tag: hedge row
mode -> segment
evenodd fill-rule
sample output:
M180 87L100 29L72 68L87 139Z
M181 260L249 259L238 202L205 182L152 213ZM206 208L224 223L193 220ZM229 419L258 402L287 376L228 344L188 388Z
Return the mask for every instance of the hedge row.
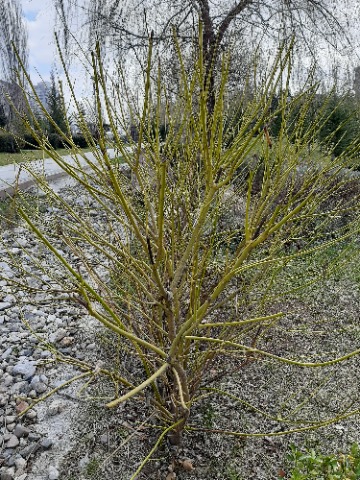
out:
M16 138L13 135L5 133L0 133L0 152L12 153L16 153L20 152L20 149L28 150L32 150L38 148L38 143L34 137L29 134L25 134L22 139ZM60 135L54 133L49 135L48 138L50 144L54 149L63 148L68 145L64 142ZM80 135L73 136L73 141L78 147L82 148L86 148L89 146L87 141L84 137Z
M0 152L14 153L18 153L20 150L19 146L16 140L13 135L9 134L0 134Z

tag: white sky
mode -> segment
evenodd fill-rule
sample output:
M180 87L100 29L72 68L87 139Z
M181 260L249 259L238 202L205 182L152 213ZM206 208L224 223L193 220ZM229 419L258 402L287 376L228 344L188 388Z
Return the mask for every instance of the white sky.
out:
M53 5L53 0L20 0L28 29L29 39L29 63L31 76L34 83L40 81L39 75L45 80L49 80L52 67L59 67L59 62L57 62L57 53L54 40L55 18L55 9ZM72 78L77 78L77 85L76 89L80 96L87 96L89 91L89 87L86 83L84 75L80 72L76 70L76 74L72 73ZM329 57L327 52L319 50L319 58L320 64L329 66L334 60ZM358 54L350 64L350 71L353 71L354 66L360 64L360 53L359 41L354 49ZM360 0L354 0L353 7L355 11L353 29L355 25L355 21L360 13ZM338 55L337 61L344 67L348 62L345 57L341 58ZM354 5L358 5L356 9Z
M53 0L20 0L22 7L25 21L28 30L29 68L32 81L35 85L42 81L49 81L51 69L54 69L57 78L62 80L65 98L70 98L70 93L59 59L54 36L56 26L55 21L55 9ZM92 87L79 63L73 62L70 72L70 76L74 84L76 94L78 99L84 99L92 96Z
M54 41L55 12L52 0L21 0L24 15L28 30L29 38L28 44L29 48L29 62L31 77L36 84L39 79L38 73L42 76L44 80L49 80L50 76L50 71L56 57L56 50Z

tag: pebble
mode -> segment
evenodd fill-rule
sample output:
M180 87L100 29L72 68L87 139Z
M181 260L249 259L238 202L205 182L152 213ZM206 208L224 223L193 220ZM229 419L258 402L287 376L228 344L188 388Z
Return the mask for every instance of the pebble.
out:
M20 362L19 362L14 366L13 370L13 374L22 374L25 379L29 379L30 378L35 374L36 370L36 362L29 360L25 360Z
M55 480L59 479L60 474L56 467L50 466L48 470L48 479L51 480Z
M18 438L20 438L28 436L30 432L30 430L24 426L20 424L17 424L13 432L14 435Z
M41 446L44 450L48 450L53 444L53 441L49 438L44 438L41 442Z
M31 406L32 399L37 399L58 384L62 384L73 376L74 370L67 370L64 375L63 365L51 362L53 354L48 348L49 343L53 343L61 352L79 358L88 358L88 352L97 349L93 340L80 348L74 348L75 341L74 333L77 329L76 321L83 321L84 313L82 308L67 302L54 302L49 289L63 290L62 279L69 280L62 268L30 232L23 225L1 232L0 253L0 367L0 480L26 480L27 476L34 480L39 478L32 476L31 471L38 459L45 458L48 463L42 463L41 479L56 480L60 477L58 467L58 459L65 447L61 446L59 455L57 438L61 439L61 444L66 446L66 439L71 436L71 416L67 415L77 403L71 399L73 392L69 389L69 398L56 397L47 401L47 407L36 405L23 416L18 416ZM77 206L82 204L77 191L65 190ZM69 253L61 240L56 237L57 250L69 258ZM44 213L45 217L44 225L52 224L55 213ZM31 333L22 322L23 318L37 335ZM86 455L80 463L83 467L88 463L89 459ZM61 425L58 434L52 427L61 421ZM46 451L46 455L37 457L40 451ZM59 218L62 211L56 210L56 214ZM35 288L37 292L32 293L28 288ZM94 203L93 214L98 214ZM26 284L26 288L17 286L22 283ZM96 222L101 229L102 224L100 220ZM30 254L21 250L24 246ZM86 321L86 328L89 332L89 325ZM21 263L21 269L16 266Z
M24 401L20 401L17 405L16 407L16 411L19 415L21 413L29 407L29 405L28 403Z
M16 435L12 434L8 441L6 443L6 447L9 448L14 448L18 446L20 442L19 441L18 437Z
M67 335L67 331L63 328L61 328L49 336L49 341L52 343L56 343L61 341Z
M0 311L2 311L8 309L12 306L12 304L8 302L0 302Z

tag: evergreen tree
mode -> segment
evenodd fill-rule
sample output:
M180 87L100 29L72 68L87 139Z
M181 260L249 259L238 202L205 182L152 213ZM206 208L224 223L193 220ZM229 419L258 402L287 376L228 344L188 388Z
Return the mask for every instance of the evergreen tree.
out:
M66 115L64 106L64 102L60 92L57 88L55 78L54 72L52 70L50 80L51 84L48 92L47 101L48 111L52 119L55 123L62 131L66 131ZM48 134L58 133L56 128L53 124L49 122L48 127Z
M5 128L8 123L8 120L7 115L6 115L4 106L0 103L0 128Z

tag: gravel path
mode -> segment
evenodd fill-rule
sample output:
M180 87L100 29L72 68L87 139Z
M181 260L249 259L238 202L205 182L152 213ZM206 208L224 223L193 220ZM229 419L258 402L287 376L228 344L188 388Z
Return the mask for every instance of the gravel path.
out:
M106 480L127 480L137 463L149 450L155 434L133 429L130 424L138 424L149 418L145 407L136 403L119 407L116 414L104 412L101 400L96 403L86 402L78 395L79 387L77 383L37 405L23 416L19 416L31 403L80 373L73 365L54 362L53 345L63 355L87 361L98 353L99 346L96 340L97 324L77 307L69 303L66 295L59 294L55 303L53 292L64 279L64 273L29 231L20 223L18 227L3 231L0 246L0 480L81 480L90 478ZM316 444L335 452L360 439L360 425L358 416L341 425L336 425L309 435L294 435L290 438L233 439L219 435L189 434L179 455L191 459L195 466L194 472L179 472L176 478L222 480L253 478L257 480L276 479L291 442ZM359 284L344 280L327 283L300 302L289 305L291 313L267 340L267 348L276 355L300 351L309 355L321 342L333 356L358 346L360 305ZM261 409L265 401L269 414L278 405L286 405L286 409L295 408L300 397L316 388L317 375L297 372L287 366L278 369L270 362L255 362L247 369L220 380L218 387L225 388ZM328 370L329 381L304 409L310 415L319 410L319 418L338 411L340 401L357 400L359 389L359 360L355 359L342 368ZM192 411L192 422L214 428L271 431L274 423L256 419L251 409L234 409L236 402L230 399L202 405ZM86 210L101 229L103 217L75 187L62 180L55 187L65 199ZM170 453L165 446L142 479L167 479ZM46 206L43 218L50 226L53 217L62 213L53 206ZM343 334L344 343L338 345L332 341L334 328ZM293 327L291 335L283 336L289 321ZM324 314L333 319L326 327L322 324ZM31 291L20 287L16 282L25 282ZM118 450L124 438L126 446ZM37 335L30 334L29 325Z
M0 465L0 480L55 480L59 478L59 462L73 446L72 427L73 420L78 416L79 403L74 386L52 396L46 403L40 403L23 416L18 417L33 401L45 395L78 373L73 366L56 363L51 348L52 344L64 355L72 355L79 359L84 359L84 348L88 351L95 347L91 333L91 322L80 309L69 304L64 294L61 300L54 302L54 295L49 292L56 287L56 278L61 279L64 273L55 267L52 260L33 235L23 225L3 232L0 247ZM57 191L61 191L64 196L70 191L72 200L77 193L70 188L75 183L61 177L51 185ZM80 350L75 345L75 334L80 330L89 332L89 338ZM44 218L49 220L54 213L53 207L48 207ZM16 283L26 283L31 292ZM32 335L28 326L37 334Z

